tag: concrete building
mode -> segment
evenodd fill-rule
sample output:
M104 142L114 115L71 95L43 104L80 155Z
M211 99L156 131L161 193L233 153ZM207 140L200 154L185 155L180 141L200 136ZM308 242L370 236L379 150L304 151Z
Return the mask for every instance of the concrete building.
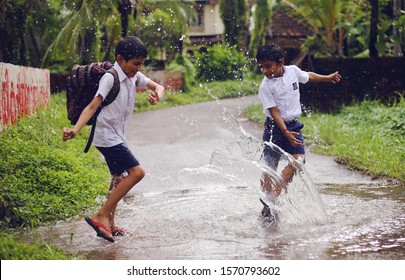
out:
M187 49L192 50L197 48L202 45L208 45L222 42L222 35L224 31L224 26L220 15L219 0L199 0L195 1L188 1L193 2L194 12L194 16L192 20L189 25L189 44L185 46Z
M194 12L194 17L189 26L189 42L183 46L188 50L194 50L203 45L209 45L222 42L224 27L220 13L220 0L202 0L198 1L188 1L193 2ZM300 47L310 33L310 31L305 26L283 11L273 11L272 22L266 38L266 42L273 42L279 44L286 52L286 60L290 62L300 57ZM255 1L249 0L248 3L249 6L253 5Z

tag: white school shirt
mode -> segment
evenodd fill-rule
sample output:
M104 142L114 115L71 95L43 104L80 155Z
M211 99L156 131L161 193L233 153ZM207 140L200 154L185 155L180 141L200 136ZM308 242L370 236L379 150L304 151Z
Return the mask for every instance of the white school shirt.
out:
M259 97L263 105L263 112L266 116L272 118L269 109L277 106L283 121L288 122L296 118L300 117L302 113L301 108L300 100L299 83L307 83L309 80L309 74L294 65L287 66L283 66L284 70L283 76L270 79L265 76L259 88Z
M140 72L138 72L134 78L128 78L116 61L113 66L117 71L120 84L120 90L115 100L110 104L102 109L97 119L94 137L92 145L100 147L111 147L123 143L128 146L128 143L125 136L132 118L136 95L136 81L139 87L145 87L150 80L150 79ZM100 95L105 99L113 85L114 81L113 75L107 72L100 80L99 87L95 96Z

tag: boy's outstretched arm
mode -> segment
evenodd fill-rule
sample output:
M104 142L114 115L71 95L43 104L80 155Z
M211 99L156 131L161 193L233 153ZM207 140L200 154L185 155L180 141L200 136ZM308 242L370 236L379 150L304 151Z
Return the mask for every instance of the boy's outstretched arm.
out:
M341 78L341 76L338 71L328 75L324 75L318 74L314 72L308 72L309 76L309 81L312 82L329 82L335 84L340 82Z
M152 91L151 92L147 98L147 99L151 105L153 105L157 104L164 95L165 88L161 85L151 80L147 83L147 88Z
M103 99L101 95L97 95L82 112L74 128L70 128L64 127L63 130L62 135L63 141L67 141L67 140L75 138L75 137L79 132L87 123L93 116L100 105L102 103Z

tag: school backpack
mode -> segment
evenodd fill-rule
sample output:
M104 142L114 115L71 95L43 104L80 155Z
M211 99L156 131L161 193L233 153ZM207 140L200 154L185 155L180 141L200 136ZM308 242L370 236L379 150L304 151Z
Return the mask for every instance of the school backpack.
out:
M76 124L83 110L93 99L97 91L101 77L106 73L111 73L114 78L114 84L107 96L103 101L92 118L88 121L87 125L92 125L91 133L84 152L87 153L88 149L89 149L94 136L94 131L97 117L103 107L112 103L118 95L120 88L120 84L117 72L113 67L112 63L106 61L104 62L98 62L85 65L74 65L71 69L65 83L66 88L67 108L68 118L72 125Z

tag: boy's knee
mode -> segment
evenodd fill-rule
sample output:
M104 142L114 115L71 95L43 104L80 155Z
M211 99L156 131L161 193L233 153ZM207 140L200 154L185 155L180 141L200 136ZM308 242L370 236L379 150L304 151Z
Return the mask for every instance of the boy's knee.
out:
M144 178L145 174L145 173L144 169L140 166L137 166L129 170L128 174L134 177L138 179L136 180L140 180Z
M303 165L307 162L306 161L305 155L300 155L296 157L297 162Z
M138 175L141 179L145 177L145 172L143 168L140 168L139 173L139 175Z

